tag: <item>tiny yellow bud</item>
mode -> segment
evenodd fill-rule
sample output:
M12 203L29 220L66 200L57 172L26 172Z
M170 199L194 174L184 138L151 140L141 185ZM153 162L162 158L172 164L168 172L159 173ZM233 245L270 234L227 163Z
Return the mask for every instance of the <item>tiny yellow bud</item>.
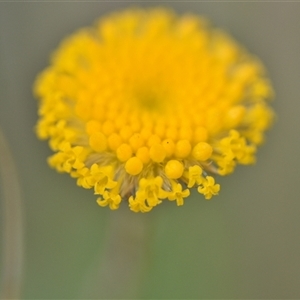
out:
M177 128L172 126L173 127L168 127L165 134L166 137L171 139L175 140L177 139L178 133Z
M165 139L162 143L163 146L166 152L166 156L169 157L173 155L175 150L175 144L173 140L171 139Z
M104 134L100 132L96 132L92 134L89 139L89 144L94 151L98 152L102 152L106 150L107 148L107 140Z
M164 135L165 131L165 125L163 124L160 124L156 125L154 129L154 133L160 137L162 137Z
M150 154L150 158L155 162L161 162L165 159L166 155L166 152L164 148L161 144L155 144L151 146L149 154Z
M204 161L208 159L212 154L213 148L212 150L212 146L205 142L201 142L197 144L196 144L193 149L192 152L193 157L197 160L200 161Z
M177 179L181 177L183 173L184 169L184 167L182 163L177 160L172 160L168 161L165 167L165 172L168 177L168 178L173 179Z
M86 132L90 135L91 135L96 132L99 132L101 129L101 125L98 121L94 120L89 120L91 121L88 121L85 128L86 128Z
M185 139L190 140L191 138L193 133L191 128L187 127L182 127L181 129L180 127L179 134L179 139Z
M129 140L129 143L133 150L134 151L138 151L136 150L144 145L144 141L140 134L138 133L136 133L132 135Z
M107 136L108 136L114 132L115 128L115 127L112 121L108 120L107 121L106 120L102 126L102 132Z
M135 122L132 122L130 126L131 126L132 131L135 132L140 131L141 127L141 124L137 121L133 121Z
M138 149L136 155L143 163L143 164L147 164L150 160L149 148L147 147L142 147Z
M140 133L142 137L146 140L150 139L149 138L152 134L152 129L148 127L144 127L141 131Z
M122 139L118 134L114 133L112 133L108 138L108 143L109 147L111 150L116 151L118 147L122 144Z
M236 106L235 106L229 109L226 115L226 123L228 127L234 127L238 125L243 119L245 115L246 111L246 109L244 106L240 105Z
M125 169L128 174L133 175L137 175L141 172L143 168L143 164L141 160L137 157L130 157L125 164Z
M127 126L124 126L120 131L120 136L124 139L122 140L126 141L131 137L132 133L132 131L131 127Z
M176 143L175 152L175 156L179 158L184 158L188 156L190 154L191 150L191 145L189 141L187 140L180 140Z
M120 161L124 162L128 160L132 155L132 151L131 147L127 144L124 143L120 145L117 149L117 157Z
M149 147L150 147L155 144L159 144L161 141L160 137L157 135L153 134L149 137L148 142L149 143L147 143Z
M201 126L197 126L194 133L194 141L197 142L205 142L207 140L208 136L207 129L205 127Z

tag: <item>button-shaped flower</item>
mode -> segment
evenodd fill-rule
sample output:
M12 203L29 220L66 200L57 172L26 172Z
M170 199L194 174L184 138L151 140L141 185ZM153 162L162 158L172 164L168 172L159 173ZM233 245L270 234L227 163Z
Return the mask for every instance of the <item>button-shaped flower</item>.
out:
M207 200L219 192L220 187L212 176L229 174L240 164L253 164L257 147L264 140L264 133L272 121L273 113L267 102L273 95L272 88L261 63L225 33L208 25L206 20L191 14L180 16L167 9L132 9L110 15L101 19L92 27L83 29L65 40L54 54L49 67L37 78L34 91L39 101L37 135L42 139L48 139L51 149L55 152L48 163L60 172L66 172L76 179L78 185L88 189L94 189L94 193L101 196L97 200L100 206L108 206L112 209L117 209L122 201L127 201L131 210L135 212L148 212L165 200L176 201L179 206L189 194L189 189L195 187Z

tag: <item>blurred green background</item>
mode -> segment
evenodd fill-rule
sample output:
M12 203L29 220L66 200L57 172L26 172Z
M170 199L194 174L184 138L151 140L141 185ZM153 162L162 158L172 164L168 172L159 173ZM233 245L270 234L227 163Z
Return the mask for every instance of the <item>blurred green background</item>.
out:
M162 205L145 217L152 227L148 245L148 262L139 285L140 299L247 299L300 299L300 217L300 195L299 191L300 167L300 99L299 85L300 75L300 3L276 2L162 2L158 4L171 7L179 13L192 12L206 16L216 26L226 29L251 52L259 56L267 67L276 92L276 100L272 104L279 118L267 136L267 143L259 149L257 165L250 167L239 167L232 176L217 179L221 185L221 193L211 201L206 201L195 192L180 209L174 203ZM36 139L33 128L37 119L37 106L32 94L32 84L37 73L47 66L49 55L63 38L81 27L90 25L95 19L114 10L132 6L156 6L158 2L135 1L75 2L40 2L26 3L0 3L0 124L9 142L18 170L24 205L25 252L24 283L22 295L23 299L74 299L82 297L82 287L88 273L103 252L106 230L111 213L108 209L98 207L91 192L76 187L74 180L65 175L58 174L47 166L46 157L51 154L47 144ZM113 212L116 218L122 211Z

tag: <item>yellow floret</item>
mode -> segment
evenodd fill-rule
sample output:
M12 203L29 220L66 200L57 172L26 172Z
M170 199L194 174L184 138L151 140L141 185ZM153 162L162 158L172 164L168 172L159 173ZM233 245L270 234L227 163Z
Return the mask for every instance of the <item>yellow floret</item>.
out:
M189 167L189 168L187 172L188 184L188 188L192 188L195 184L199 185L203 182L202 171L201 167L197 165Z
M182 185L178 183L173 183L173 187L172 192L168 197L168 199L172 201L172 200L176 200L177 204L177 206L180 206L184 204L184 203L183 199L189 196L190 194L190 193L189 189L182 190Z
M205 199L210 200L213 195L217 195L220 189L220 185L219 184L215 184L215 181L213 177L209 176L207 176L205 181L201 184L203 184L203 187L198 187L198 192L204 195Z
M118 194L116 194L105 191L103 195L103 200L102 198L98 198L97 201L98 205L104 207L108 205L109 205L110 209L114 210L117 209L118 209L122 199L120 195Z

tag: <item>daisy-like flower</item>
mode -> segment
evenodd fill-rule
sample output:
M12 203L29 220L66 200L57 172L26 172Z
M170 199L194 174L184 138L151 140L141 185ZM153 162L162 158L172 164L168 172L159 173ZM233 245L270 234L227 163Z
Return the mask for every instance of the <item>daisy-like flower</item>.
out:
M132 9L110 15L100 20L92 28L85 28L64 40L52 57L50 66L40 74L35 83L35 94L39 100L39 117L36 134L42 139L48 139L50 147L55 153L49 159L49 164L60 172L68 173L77 180L78 185L94 191L99 205L117 209L122 201L126 201L133 212L147 212L167 199L181 206L193 187L207 199L219 193L220 185L215 183L214 174L226 175L234 171L237 164L249 165L255 162L256 147L264 140L264 133L271 123L273 114L267 103L274 93L260 61L250 54L223 31L211 28L207 21L194 15L179 16L165 8L152 9Z

